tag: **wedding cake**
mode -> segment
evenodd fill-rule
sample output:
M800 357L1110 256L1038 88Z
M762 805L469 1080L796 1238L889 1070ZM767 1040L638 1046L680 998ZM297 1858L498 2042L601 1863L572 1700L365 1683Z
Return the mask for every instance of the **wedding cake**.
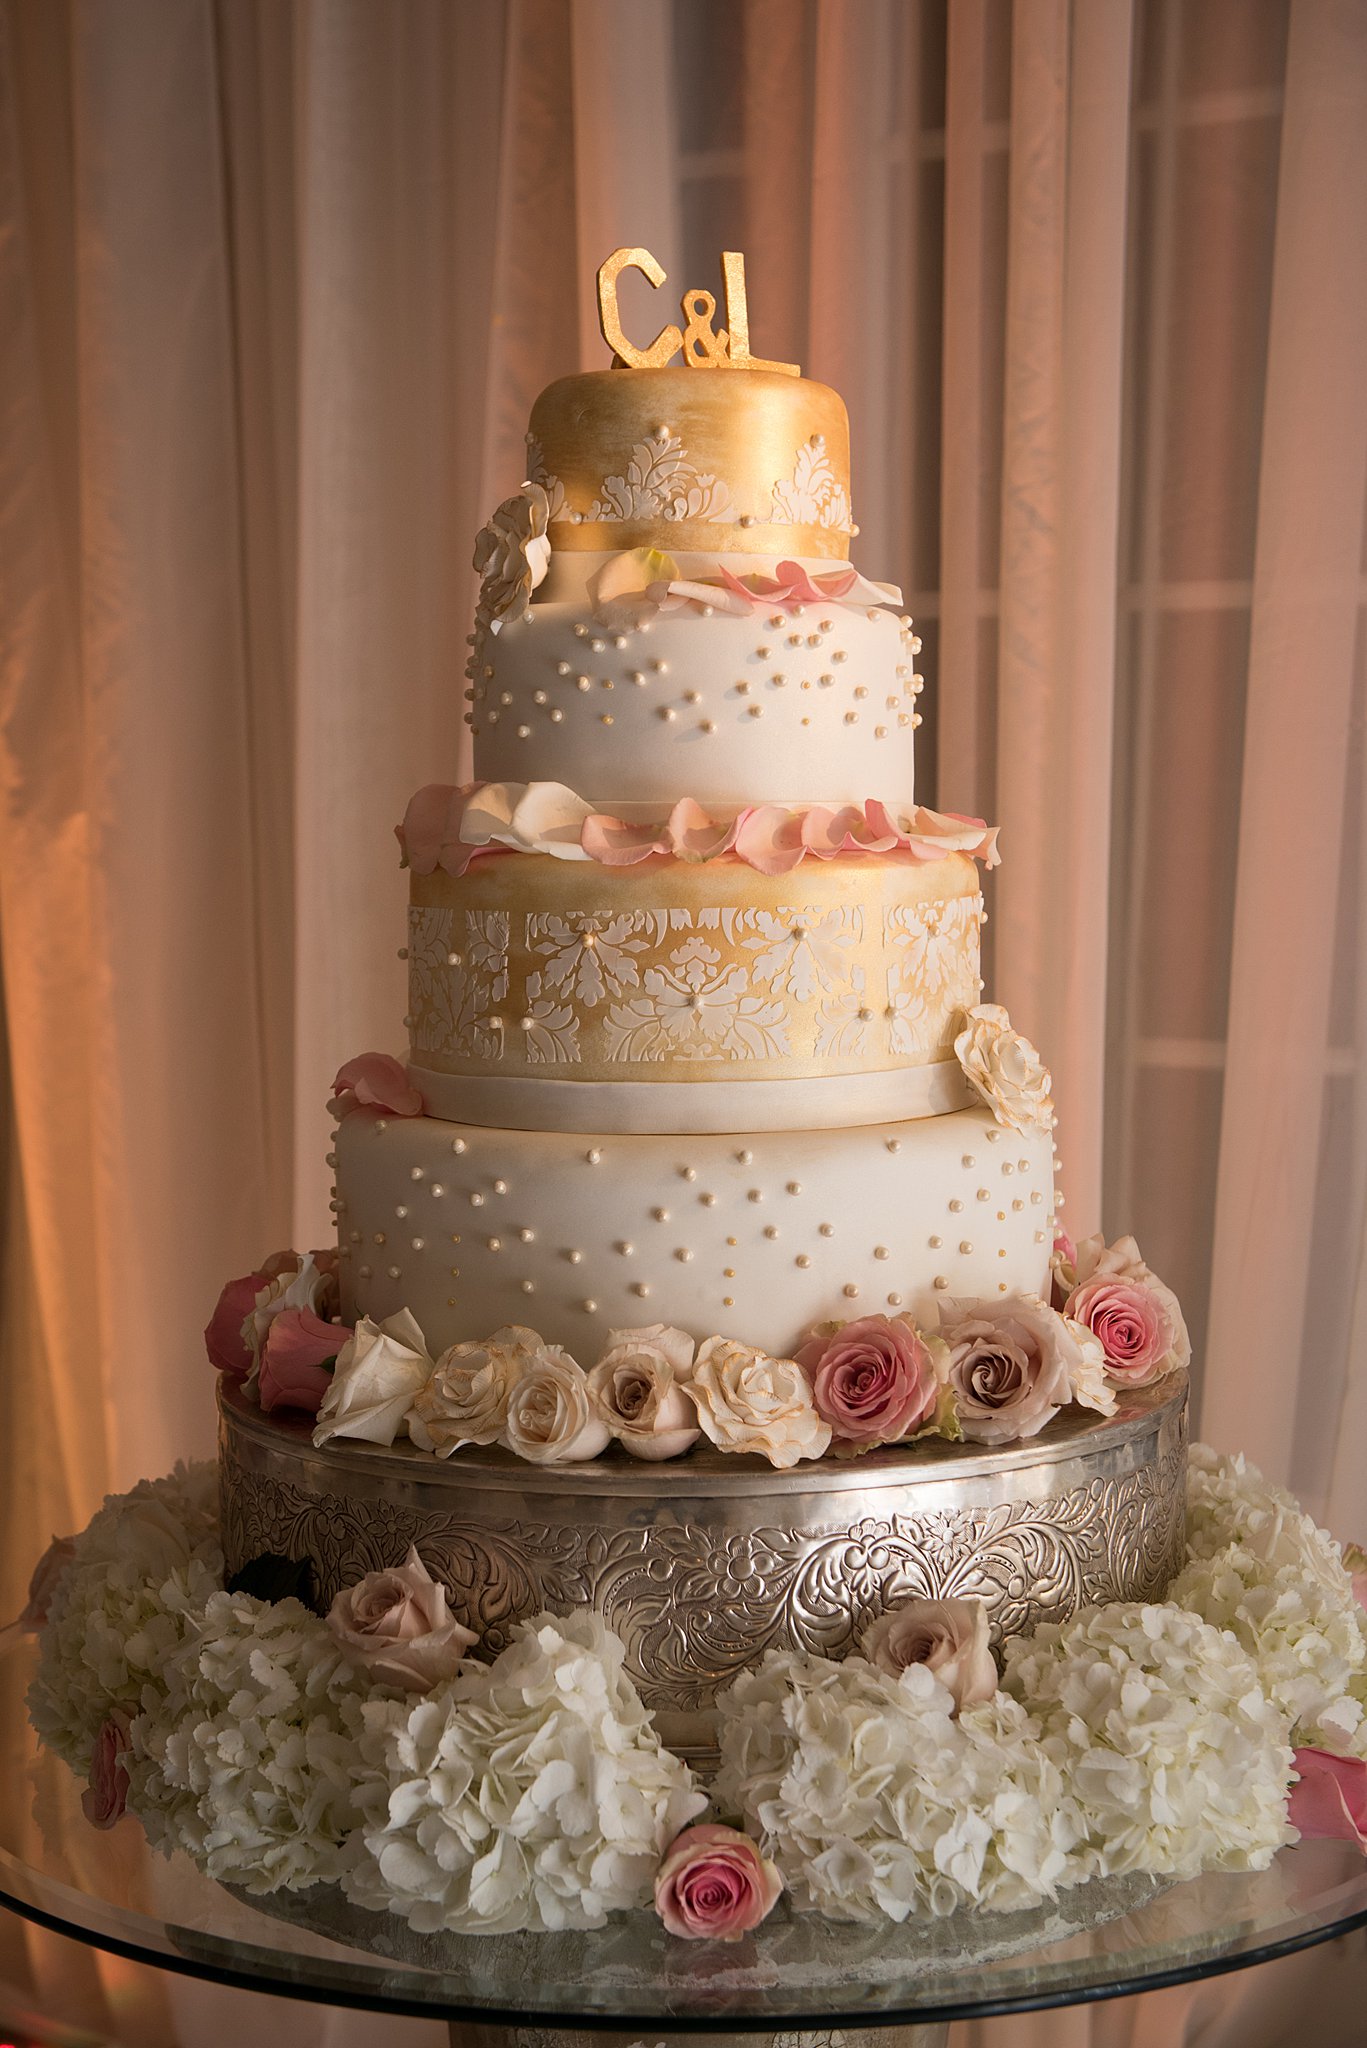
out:
M979 980L980 872L997 860L992 828L915 802L916 639L896 593L853 568L846 412L834 393L751 353L741 258L723 257L724 326L702 292L644 348L623 331L615 283L629 264L664 282L648 251L618 250L598 277L612 368L555 383L533 408L526 480L477 537L481 585L467 677L475 780L420 790L398 832L410 882L408 1057L362 1052L334 1080L336 1245L274 1254L224 1288L205 1335L220 1380L220 1460L135 1486L43 1557L17 1628L39 1637L29 1708L39 1738L85 1781L81 1807L98 1827L135 1814L153 1843L329 1936L445 1969L450 1935L589 1929L652 1900L669 1935L746 1941L778 1905L863 1922L1047 1907L1076 1892L1070 1925L1115 1910L1104 1884L1260 1869L1300 1831L1367 1843L1367 1556L1339 1546L1239 1459L1185 1446L1187 1334L1178 1303L1129 1238L1072 1240L1059 1228L1049 1073Z
M372 1053L347 1063L334 1086L336 1254L282 1257L227 1289L209 1343L223 1377L223 1530L230 1571L269 1555L307 1564L318 1603L418 1547L488 1654L522 1615L563 1603L594 1605L622 1637L640 1694L684 1747L702 1746L716 1692L774 1642L844 1653L870 1622L911 1595L975 1594L997 1640L1095 1599L1160 1597L1181 1556L1186 1336L1177 1304L1132 1248L1059 1244L1050 1078L1034 1049L982 995L980 871L998 860L992 827L915 802L919 642L896 591L853 568L847 412L834 391L750 352L742 259L723 258L724 309L698 291L646 349L624 334L615 289L627 265L663 279L648 251L617 251L598 276L611 368L562 378L533 407L525 481L477 537L481 583L464 692L475 780L418 791L397 834L409 876L407 1061Z

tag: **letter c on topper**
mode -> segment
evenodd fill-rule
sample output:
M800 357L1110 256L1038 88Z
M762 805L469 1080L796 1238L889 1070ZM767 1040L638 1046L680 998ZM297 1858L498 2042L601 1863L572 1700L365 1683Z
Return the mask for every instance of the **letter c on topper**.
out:
M616 249L603 263L597 275L600 324L605 340L621 363L630 368L662 368L683 345L682 331L673 323L661 329L652 343L644 351L631 343L622 330L617 300L617 280L623 270L633 268L642 272L653 287L658 288L665 282L667 273L647 249L637 247Z

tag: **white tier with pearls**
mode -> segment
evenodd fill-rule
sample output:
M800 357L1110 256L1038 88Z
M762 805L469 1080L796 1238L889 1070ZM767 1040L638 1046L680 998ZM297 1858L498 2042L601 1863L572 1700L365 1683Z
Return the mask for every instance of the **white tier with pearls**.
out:
M812 1321L903 1309L932 1324L942 1301L1046 1289L1054 1207L1050 1132L1001 1128L984 1106L920 1120L847 1129L668 1136L606 1136L487 1128L356 1111L342 1121L335 1147L344 1313L381 1320L403 1307L414 1314L432 1352L511 1323L528 1324L588 1365L600 1355L610 1329L664 1321L702 1338L721 1333L783 1356Z
M633 630L612 631L595 622L586 596L575 592L560 600L533 602L526 616L476 636L467 705L477 779L499 782L557 781L601 807L668 806L685 795L721 814L759 801L911 804L917 680L910 622L890 609L823 603L735 616L689 610L665 614ZM689 574L716 574L716 560L689 557ZM608 556L583 556L572 567L598 567ZM824 573L841 564L815 564Z

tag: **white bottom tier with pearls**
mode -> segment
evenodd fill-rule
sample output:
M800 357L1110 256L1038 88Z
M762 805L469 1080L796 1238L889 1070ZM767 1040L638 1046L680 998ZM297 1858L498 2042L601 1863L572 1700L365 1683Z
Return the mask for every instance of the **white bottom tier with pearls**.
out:
M604 1135L486 1128L356 1110L339 1127L335 1154L344 1311L381 1320L403 1307L414 1313L434 1356L452 1342L482 1338L507 1322L529 1325L587 1365L597 1360L609 1330L664 1321L701 1339L717 1333L784 1356L811 1322L903 1310L933 1323L937 1303L1046 1289L1054 1207L1052 1137L1047 1131L1002 1129L984 1107L921 1119L849 1129L686 1135Z

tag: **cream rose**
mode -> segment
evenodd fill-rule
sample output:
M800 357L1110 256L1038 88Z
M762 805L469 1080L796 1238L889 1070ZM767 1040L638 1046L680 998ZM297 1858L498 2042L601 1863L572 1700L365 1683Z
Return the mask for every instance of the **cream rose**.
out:
M777 1359L728 1338L712 1337L699 1348L687 1389L703 1432L722 1451L756 1453L780 1469L821 1456L831 1444L832 1428L817 1414L808 1378L794 1359Z
M684 1389L693 1364L694 1343L684 1332L661 1323L639 1328L609 1332L608 1350L588 1375L588 1393L595 1412L626 1451L643 1460L660 1461L681 1455L695 1443L700 1433L696 1412Z
M364 1666L377 1682L406 1690L425 1692L454 1674L479 1637L448 1614L446 1588L429 1574L414 1544L410 1546L404 1566L372 1573L337 1594L327 1616L327 1626L355 1662Z
M510 1391L502 1441L517 1456L539 1464L578 1463L598 1457L610 1440L608 1428L591 1406L586 1374L574 1359L558 1347L542 1345L525 1362L522 1372Z
M1000 1445L1035 1435L1072 1397L1071 1367L1080 1348L1064 1319L1036 1296L1018 1294L1000 1299L948 1305L941 1335L949 1349L948 1380L965 1440Z
M352 1437L390 1446L406 1426L406 1418L416 1396L434 1370L422 1332L410 1312L405 1308L378 1325L369 1318L363 1318L339 1353L331 1382L319 1407L313 1441L318 1448L335 1436Z
M861 1654L879 1669L895 1677L912 1666L924 1666L953 1695L956 1712L990 1698L997 1691L997 1671L990 1647L987 1606L983 1600L974 1597L941 1599L914 1598L884 1613L867 1629L859 1644Z
M964 1026L954 1040L955 1051L967 1080L990 1109L999 1124L1012 1128L1052 1128L1054 1121L1050 1075L1034 1046L1011 1027L1008 1013L1001 1005L985 1004L967 1010Z
M505 1326L483 1342L462 1342L448 1348L438 1360L429 1381L418 1391L407 1417L409 1435L419 1447L444 1457L466 1446L498 1443L504 1432L510 1395L530 1360L544 1352L542 1340L536 1332L522 1326Z
M539 484L524 482L518 494L500 503L476 539L473 565L481 578L479 609L494 634L503 624L526 617L531 593L543 581L549 566L551 548L547 533L550 500Z

